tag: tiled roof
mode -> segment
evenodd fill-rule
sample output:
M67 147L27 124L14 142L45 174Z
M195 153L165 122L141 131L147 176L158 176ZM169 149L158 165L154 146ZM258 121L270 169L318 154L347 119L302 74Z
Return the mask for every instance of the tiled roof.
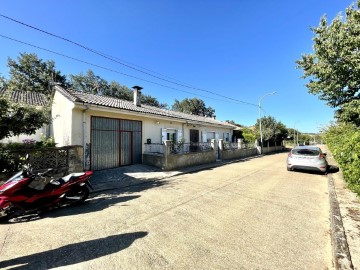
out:
M217 120L212 118L199 116L168 110L142 104L141 107L134 105L133 102L128 101L106 96L101 96L79 92L74 90L69 89L65 89L59 86L55 86L55 88L72 102L78 102L93 105L98 105L111 108L118 109L126 110L139 113L140 114L149 114L188 121L205 123L213 125L217 125L230 128L234 128L235 127L231 124Z
M46 96L46 95L36 92L18 90L14 90L9 93L11 93L11 98L14 102L24 104L36 106L45 106L48 104L48 100ZM3 87L1 90L0 88L0 96L3 96L10 92Z

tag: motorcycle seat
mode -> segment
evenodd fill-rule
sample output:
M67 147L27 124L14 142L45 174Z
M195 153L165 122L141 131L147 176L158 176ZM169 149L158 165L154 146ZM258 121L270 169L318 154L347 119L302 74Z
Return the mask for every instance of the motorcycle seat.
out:
M65 183L75 178L79 177L83 175L85 175L85 173L83 172L81 173L72 173L66 176L61 178L61 180L65 181L63 182Z

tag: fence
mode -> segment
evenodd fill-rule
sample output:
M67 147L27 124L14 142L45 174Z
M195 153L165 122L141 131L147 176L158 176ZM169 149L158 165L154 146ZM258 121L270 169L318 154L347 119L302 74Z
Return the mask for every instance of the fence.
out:
M203 152L212 151L213 149L210 142L200 143L175 143L171 142L170 145L170 153L173 154L180 154L196 152ZM164 154L166 150L165 151L166 147L165 144L144 144L144 153L151 154Z
M197 152L204 152L211 151L213 150L211 144L212 143L205 142L203 143L182 143L178 144L172 143L171 146L171 153L174 154L184 153Z
M164 144L158 144L160 143L155 144L151 143L153 144L149 143L151 144L144 144L144 153L162 154L164 154Z
M65 147L43 148L36 148L15 150L3 149L0 150L0 159L1 163L0 168L0 173L3 177L0 175L1 179L16 171L21 170L24 164L29 163L34 171L50 168L61 169L64 174L67 173L83 171L83 146L67 146ZM29 160L25 160L26 154L29 154Z
M214 162L216 161L216 144L214 139L211 143L181 143L175 144L171 141L165 141L164 144L145 144L145 149L143 156L143 164L155 166L160 168L164 170L170 170L190 166Z
M261 153L268 153L282 150L283 146L281 145L273 147L269 146L261 148L256 143L252 144L243 143L240 139L237 143L229 142L225 142L220 139L219 141L213 140L209 143L181 143L175 144L171 141L167 141L163 144L145 144L145 150L143 156L143 164L155 166L165 170L170 170L190 166L215 162L217 158L224 160L243 158L255 156ZM217 152L220 154L217 156Z

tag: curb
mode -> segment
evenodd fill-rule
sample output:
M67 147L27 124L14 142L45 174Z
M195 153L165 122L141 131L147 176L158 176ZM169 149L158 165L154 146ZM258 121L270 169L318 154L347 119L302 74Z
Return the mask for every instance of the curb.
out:
M334 184L334 180L331 174L328 174L327 177L328 181L328 185L330 206L330 213L332 236L333 256L334 260L335 268L340 270L347 269L354 269L353 266L346 237L341 215L340 211L339 202L338 202Z

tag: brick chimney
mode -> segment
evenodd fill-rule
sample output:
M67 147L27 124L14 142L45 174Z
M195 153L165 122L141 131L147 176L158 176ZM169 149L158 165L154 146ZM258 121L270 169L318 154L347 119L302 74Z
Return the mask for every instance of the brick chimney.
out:
M141 107L141 91L143 88L139 86L134 86L132 87L134 90L134 94L133 101L135 106Z

